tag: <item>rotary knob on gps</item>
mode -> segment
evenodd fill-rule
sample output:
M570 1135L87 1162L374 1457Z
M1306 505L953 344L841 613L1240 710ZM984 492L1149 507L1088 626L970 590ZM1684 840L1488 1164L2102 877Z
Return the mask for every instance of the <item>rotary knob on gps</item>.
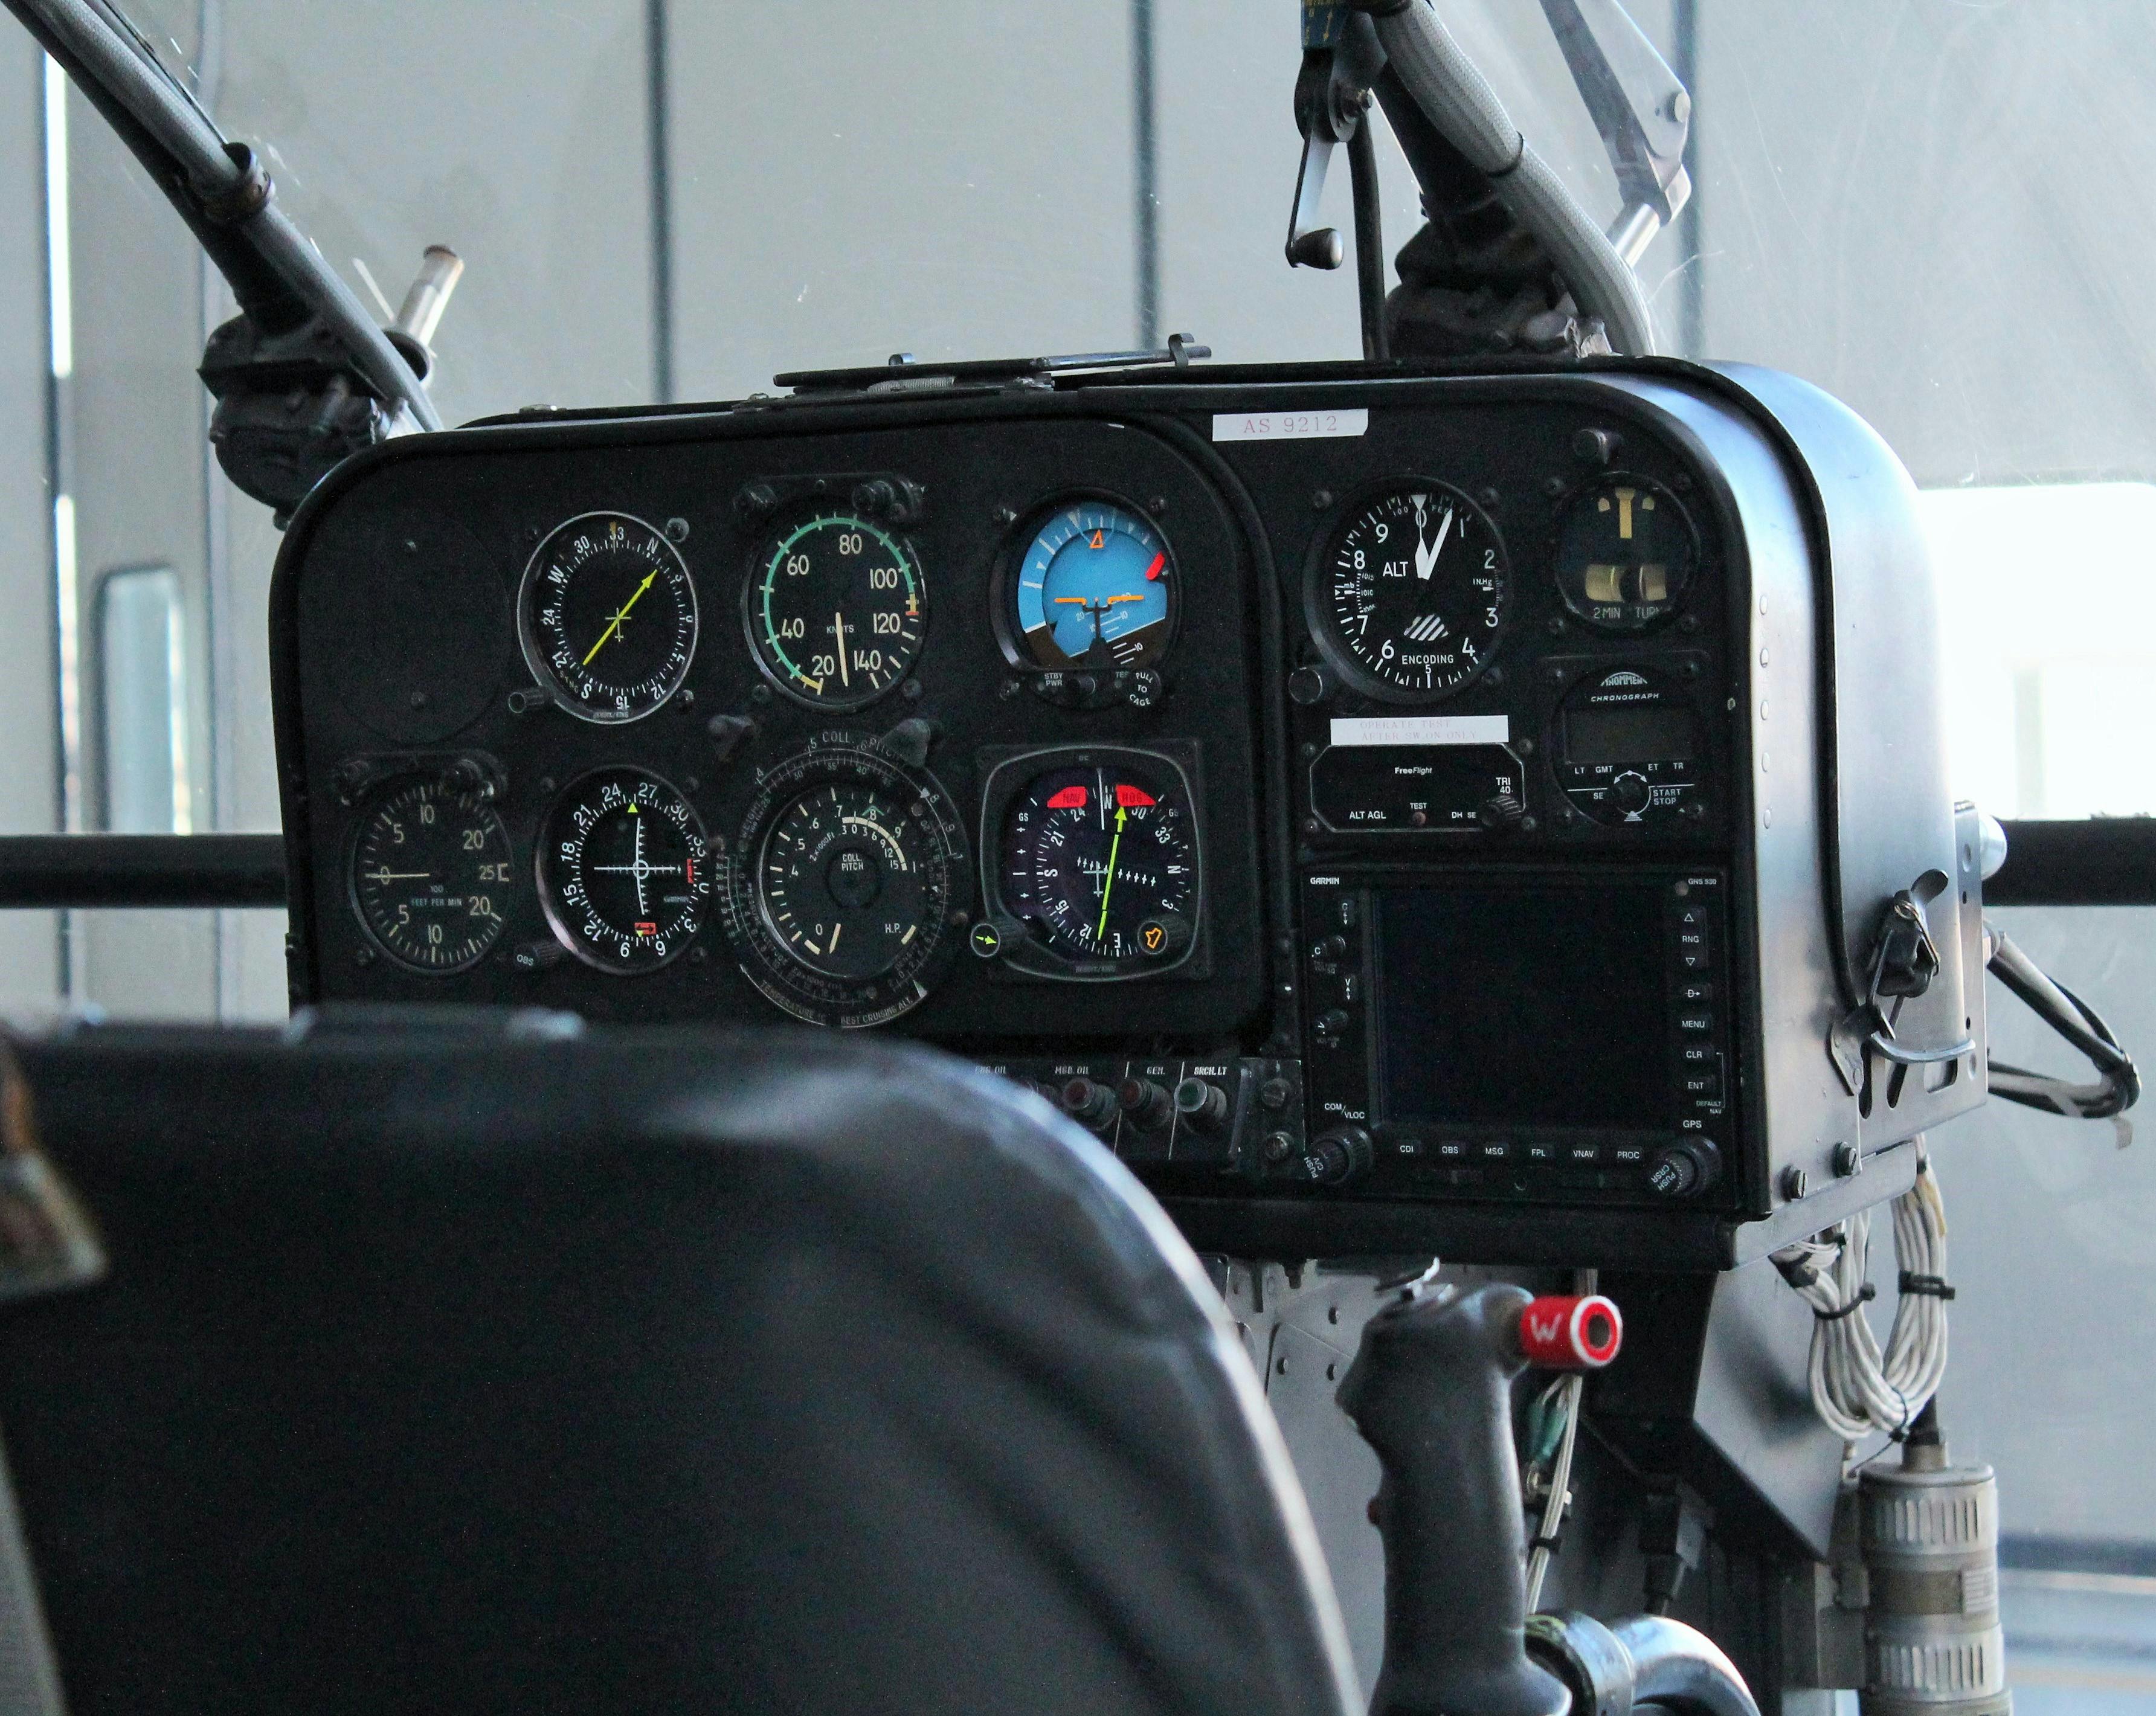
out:
M1648 1173L1648 1186L1658 1195L1671 1200L1689 1198L1707 1189L1719 1176L1721 1165L1718 1148L1707 1140L1687 1138L1661 1150L1654 1159Z
M1370 1134L1360 1127L1348 1126L1331 1129L1313 1140L1305 1150L1299 1165L1301 1177L1316 1185L1339 1186L1358 1177L1371 1167L1375 1155Z

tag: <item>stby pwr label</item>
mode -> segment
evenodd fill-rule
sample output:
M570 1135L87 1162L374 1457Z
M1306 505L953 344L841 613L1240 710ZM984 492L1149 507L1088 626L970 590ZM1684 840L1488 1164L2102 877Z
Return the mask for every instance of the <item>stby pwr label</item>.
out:
M1310 767L1310 797L1313 812L1327 827L1340 832L1464 832L1485 828L1509 806L1514 819L1524 801L1523 768L1509 748L1502 745L1414 746L1335 745L1321 753Z

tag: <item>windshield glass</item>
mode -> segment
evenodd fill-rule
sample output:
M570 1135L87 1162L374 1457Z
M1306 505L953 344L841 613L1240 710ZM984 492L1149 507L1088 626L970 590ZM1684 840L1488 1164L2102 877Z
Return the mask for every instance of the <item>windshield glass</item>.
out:
M1281 255L1296 172L1296 9L1285 0L1075 0L1058 7L788 6L606 0L553 6L488 0L129 0L141 34L225 132L261 152L280 202L363 302L387 319L430 243L450 245L467 268L438 336L433 395L450 423L540 403L582 407L743 397L795 368L1153 346L1187 330L1227 362L1348 357L1358 351L1354 273L1289 269ZM1802 6L1631 0L1629 9L1692 91L1691 202L1640 266L1666 351L1790 370L1846 400L1881 433L1922 488L1944 608L1957 786L2002 817L2143 817L2156 811L2156 364L2133 305L2156 267L2156 6L1820 0ZM275 829L279 816L262 617L279 538L264 509L232 491L203 442L206 404L194 367L231 299L132 160L19 30L0 38L0 72L30 99L0 105L13 200L0 203L10 335L0 607L18 634L52 637L49 676L0 676L0 711L38 763L0 785L6 828ZM2103 1355L2156 1341L2156 1292L2140 1262L2156 1213L2148 1153L1993 1104L1943 1148L1964 1276L1948 1401L1967 1447L2000 1466L2015 1554L2156 1586L2156 1468L2125 1457L2145 1441L2148 1391ZM285 1011L281 918L268 913L0 914L0 999L91 999L134 1012L273 1017ZM1617 213L1616 179L1538 7L1457 0L1444 15L1544 156L1599 219ZM2156 914L2010 911L2010 932L2105 1011L2128 1044L2156 1041ZM1379 128L1388 256L1419 225L1414 182ZM2116 1306L2127 1335L2060 1336L2059 1307ZM1350 230L1343 170L1326 216ZM2082 1672L2063 1646L2053 1685Z

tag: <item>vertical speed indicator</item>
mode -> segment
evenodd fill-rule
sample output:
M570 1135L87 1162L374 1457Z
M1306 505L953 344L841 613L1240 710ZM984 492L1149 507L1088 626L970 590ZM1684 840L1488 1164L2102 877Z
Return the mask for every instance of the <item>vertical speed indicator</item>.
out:
M1509 567L1502 542L1489 517L1468 496L1447 484L1420 478L1394 479L1353 499L1347 515L1324 540L1308 591L1312 629L1350 684L1370 695L1394 702L1431 701L1457 689L1487 668L1506 622L1510 602Z

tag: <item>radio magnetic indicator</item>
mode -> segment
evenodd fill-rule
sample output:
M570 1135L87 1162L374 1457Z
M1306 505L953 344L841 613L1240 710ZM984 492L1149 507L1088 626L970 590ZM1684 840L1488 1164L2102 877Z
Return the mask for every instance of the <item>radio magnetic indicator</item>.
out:
M660 708L680 688L695 652L699 625L696 595L685 561L665 534L641 520L623 513L594 512L568 520L550 534L531 558L523 576L518 599L518 637L529 668L567 711L594 724L616 725L637 720Z

